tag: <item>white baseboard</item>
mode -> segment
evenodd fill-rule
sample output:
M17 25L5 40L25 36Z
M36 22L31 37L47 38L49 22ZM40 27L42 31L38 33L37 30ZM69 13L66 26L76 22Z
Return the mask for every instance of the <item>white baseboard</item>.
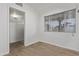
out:
M63 48L71 50L78 52L79 52L79 50L72 48L67 47L54 43L46 41L40 41L46 43L57 46Z
M32 42L28 44L24 44L26 47L36 43L41 41L34 41L36 42Z
M79 52L79 50L73 48L60 45L53 42L43 41L34 41L36 42L32 42L24 46L28 46L34 44L38 42L42 42L46 43L57 46L63 48L71 50L78 52Z

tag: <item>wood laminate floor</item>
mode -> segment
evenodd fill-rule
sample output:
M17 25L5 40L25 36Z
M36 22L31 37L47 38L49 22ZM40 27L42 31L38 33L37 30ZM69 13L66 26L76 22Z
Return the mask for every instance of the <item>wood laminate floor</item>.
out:
M75 51L63 48L52 45L46 43L40 42L38 42L27 47L25 47L23 46L23 42L16 42L18 43L11 44L10 50L10 54L6 55L9 56L78 56L79 54L79 52L75 52Z

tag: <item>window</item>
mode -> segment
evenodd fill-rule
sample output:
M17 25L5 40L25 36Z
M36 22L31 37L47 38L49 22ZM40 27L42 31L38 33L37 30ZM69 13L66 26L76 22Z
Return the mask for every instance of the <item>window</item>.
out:
M76 9L71 9L73 10L70 10L59 13L53 15L49 15L44 17L45 21L45 31L48 32L68 32L72 33L76 32Z

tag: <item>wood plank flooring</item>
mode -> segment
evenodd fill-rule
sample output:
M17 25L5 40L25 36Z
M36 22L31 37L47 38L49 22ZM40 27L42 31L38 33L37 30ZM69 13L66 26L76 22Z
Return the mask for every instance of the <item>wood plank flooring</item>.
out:
M79 52L78 52L71 50L59 47L45 43L41 42L38 42L27 47L25 47L23 46L23 42L16 42L18 43L11 44L10 50L10 54L6 55L9 56L79 56Z

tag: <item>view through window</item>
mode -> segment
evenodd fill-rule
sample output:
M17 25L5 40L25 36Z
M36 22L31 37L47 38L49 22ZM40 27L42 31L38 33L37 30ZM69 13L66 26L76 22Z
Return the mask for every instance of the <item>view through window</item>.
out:
M72 10L65 11L60 13L55 14L46 16L44 17L45 19L45 31L48 32L68 32L72 33L76 32L76 9L72 9Z

